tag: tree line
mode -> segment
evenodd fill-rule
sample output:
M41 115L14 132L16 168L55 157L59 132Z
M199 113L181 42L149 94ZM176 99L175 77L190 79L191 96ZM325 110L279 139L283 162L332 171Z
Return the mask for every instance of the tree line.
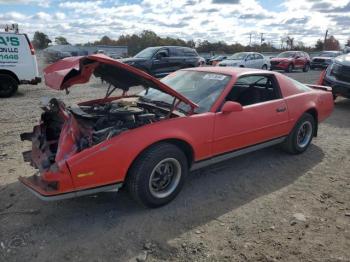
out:
M81 44L77 44L77 46L112 45L110 46L127 46L129 55L134 55L145 48L152 46L161 46L168 45L185 46L195 48L200 53L208 53L213 52L217 54L220 53L232 53L244 51L275 52L289 50L315 51L328 50L340 50L340 42L333 36L328 37L326 41L318 39L315 45L311 47L305 46L303 42L301 41L296 42L294 38L288 36L280 38L280 46L273 45L271 42L262 42L261 44L245 45L239 44L241 43L228 44L224 41L212 42L206 40L194 42L193 40L186 41L180 38L166 37L158 36L155 32L146 30L138 34L130 34L122 35L117 39L112 39L107 36L103 36L100 40ZM42 49L46 48L53 42L45 33L36 31L34 35L32 42L36 49ZM62 36L59 36L54 39L55 44L65 45L69 43L66 38ZM346 46L350 46L350 39L346 42Z

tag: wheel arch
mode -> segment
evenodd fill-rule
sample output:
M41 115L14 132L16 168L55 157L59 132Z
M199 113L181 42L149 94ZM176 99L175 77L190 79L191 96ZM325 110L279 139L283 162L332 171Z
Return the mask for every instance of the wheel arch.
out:
M19 79L15 73L9 70L5 69L0 69L0 74L3 74L8 75L15 79L17 83L17 84L21 84L20 83Z
M130 171L133 165L143 154L143 153L149 149L154 146L162 143L166 143L171 144L176 146L181 150L183 151L187 159L188 163L188 165L189 169L194 161L194 159L195 155L194 150L192 145L186 141L182 139L176 138L170 138L166 139L163 139L155 142L149 145L144 148L135 156L133 160L127 169L126 176L124 180L126 181Z
M318 112L316 108L314 107L309 108L307 111L304 112L307 113L313 116L313 119L314 117L316 127L314 131L314 137L316 137L318 133Z

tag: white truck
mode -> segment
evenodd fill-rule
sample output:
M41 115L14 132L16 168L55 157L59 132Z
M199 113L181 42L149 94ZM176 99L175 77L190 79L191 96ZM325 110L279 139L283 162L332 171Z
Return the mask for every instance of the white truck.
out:
M0 25L0 29L5 29L4 32L0 32L0 98L9 97L15 94L20 84L31 84L35 85L41 82L41 78L39 76L38 67L34 49L26 34L18 33L18 25L14 24L12 25Z

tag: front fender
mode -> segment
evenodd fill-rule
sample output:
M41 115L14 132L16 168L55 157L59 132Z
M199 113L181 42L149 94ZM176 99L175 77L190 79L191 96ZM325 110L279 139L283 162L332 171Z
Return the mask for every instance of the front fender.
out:
M178 139L186 142L193 148L195 161L211 156L211 143L214 121L214 113L205 113L207 114L194 115L170 119L147 125L131 130L126 131L121 134L76 154L67 160L68 165L72 175L73 182L77 189L81 189L124 181L129 168L140 153L150 146L160 141L170 139Z

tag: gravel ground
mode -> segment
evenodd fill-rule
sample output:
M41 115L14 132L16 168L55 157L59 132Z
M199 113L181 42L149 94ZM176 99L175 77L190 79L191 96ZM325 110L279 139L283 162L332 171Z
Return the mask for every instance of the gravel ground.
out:
M88 87L74 88L69 96L46 89L42 86L23 86L15 97L1 100L0 111L0 261L172 261L350 261L350 100L338 99L333 115L325 122L320 125L318 136L305 154L294 156L286 154L275 147L256 152L192 173L179 196L167 206L153 210L141 208L129 198L126 192L108 193L57 202L41 202L16 181L18 176L30 176L34 171L22 161L21 152L30 149L30 143L22 143L19 139L19 133L30 130L37 121L40 111L38 104L41 96L53 96L64 98L69 103L96 97L102 92L95 87L100 83L95 81ZM320 71L312 71L308 73L296 72L287 75L303 82L315 83Z

